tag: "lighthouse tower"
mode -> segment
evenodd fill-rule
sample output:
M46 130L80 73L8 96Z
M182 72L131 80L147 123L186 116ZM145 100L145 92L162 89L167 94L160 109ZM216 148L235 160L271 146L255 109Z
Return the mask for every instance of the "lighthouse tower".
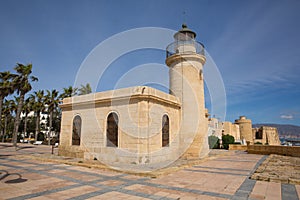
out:
M203 66L206 60L204 52L204 46L195 40L197 34L191 30L183 23L181 30L174 34L175 41L167 46L167 54L166 63L169 67L170 85L169 84L170 93L178 98L181 103L180 129L179 133L180 137L179 145L181 149L181 152L185 152L182 156L182 158L190 159L202 157L208 154L209 149L208 144L207 133L208 121L206 117L204 95Z

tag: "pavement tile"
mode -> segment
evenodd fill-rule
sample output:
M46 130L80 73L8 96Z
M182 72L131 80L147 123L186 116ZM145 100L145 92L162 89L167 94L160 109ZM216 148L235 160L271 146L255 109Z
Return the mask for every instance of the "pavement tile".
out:
M295 185L296 190L298 195L299 200L300 198L300 185Z
M254 187L250 196L250 198L259 200L261 199L265 199L267 188L268 190L268 182L265 182L257 181Z
M5 192L0 194L2 195L0 197L4 199L7 199L21 196L29 194L31 194L31 191L30 190L26 190L26 188L17 188L13 186L12 186ZM1 184L0 187L2 187Z
M44 175L36 173L30 172L32 173L25 173L21 176L23 176L23 178L31 180L40 180L40 179L44 180L48 178L48 176L46 175Z
M130 189L137 192L141 192L145 194L154 194L162 190L161 189L161 188L154 187L142 185L142 186L135 188L137 189L132 189L132 188ZM128 187L124 188L127 189L128 189Z
M56 173L54 174L62 173L66 172L66 169L52 169L46 172L51 173Z
M131 175L127 175L123 178L125 178L129 180L136 180L142 178L139 176ZM106 175L106 174L105 173L105 175Z
M135 199L142 199L141 197L137 197L135 196L122 193L113 191L114 192L110 192L100 195L97 196L92 198L89 198L89 200L100 199L106 200L109 199L119 200L130 199L134 200Z
M65 199L74 197L82 195L88 193L92 192L97 191L100 189L92 186L78 186L80 187L75 187L75 188L62 191L46 195L45 196L49 198L60 199Z
M116 186L120 185L124 183L123 181L113 180L109 180L100 182L98 182L102 185L109 186Z
M281 197L281 184L279 183L269 182L268 185L268 187L266 191L266 199L275 199L277 198L278 200L278 197Z
M142 187L144 186L140 184L134 184L129 186L128 186L123 189L132 190L137 190L141 188Z
M30 198L30 200L53 200L53 198L48 197L44 196L40 196L38 197Z
M57 182L50 182L39 185L34 189L31 191L34 193L45 191L52 190L60 188L67 186L73 185L76 183L64 181L59 181Z
M38 199L63 199L76 198L81 199L85 198L94 199L115 199L119 200L136 199L157 199L161 198L172 199L217 199L242 199L239 195L244 192L250 192L250 199L280 199L282 184L278 183L262 182L248 179L247 174L252 172L257 163L264 156L241 153L237 153L230 155L223 155L196 165L155 178L148 178L111 171L63 164L58 164L54 162L44 162L28 155L39 152L42 155L49 152L49 147L41 145L26 149L22 149L16 152L11 148L2 148L0 142L0 178L6 173L18 173L26 182L9 184L4 181L18 178L17 174L11 175L10 179L6 178L0 181L0 199L6 199L16 197ZM299 197L300 189L300 185L294 185L295 191ZM16 156L2 156L3 154L8 155L18 155ZM289 191L290 185L284 190ZM21 158L24 153L25 157Z

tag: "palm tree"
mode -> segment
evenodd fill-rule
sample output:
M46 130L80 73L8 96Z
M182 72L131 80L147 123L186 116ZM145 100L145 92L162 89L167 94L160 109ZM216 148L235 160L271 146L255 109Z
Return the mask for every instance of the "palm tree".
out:
M14 96L14 99L12 100L10 100L10 104L8 105L10 105L10 109L12 114L14 113L15 116L17 112L18 103L20 98L20 97Z
M20 122L20 116L22 109L25 96L26 93L30 91L32 88L30 81L35 81L39 80L35 77L30 75L32 72L32 64L25 65L17 63L17 64L14 69L17 73L17 76L13 79L13 83L14 87L15 88L20 99L19 99L16 116L14 124L13 139L13 144L16 148L17 146L17 138L18 130Z
M32 104L32 109L34 110L36 118L35 136L35 141L37 141L37 138L40 131L40 116L41 112L45 109L45 102L44 91L42 90L38 90L40 91L35 91L34 93L30 95L30 97Z
M6 134L8 128L9 130L9 127L7 127L8 123L13 123L14 125L15 118L13 118L13 114L16 115L17 111L17 102L19 102L19 97L14 96L14 100L5 100L4 103L4 107L3 112L5 116L4 121L4 137ZM2 138L2 142L4 142L4 138ZM11 130L12 132L14 131L12 130ZM10 122L9 120L10 118Z
M12 115L11 115L13 111L12 104L12 102L15 102L12 100L5 100L3 104L3 108L4 120L4 125L2 137L2 142L4 142L4 138L7 132L7 129L8 119L12 117Z
M70 86L66 88L63 88L63 92L60 96L61 99L74 96L77 95L78 88L74 88L71 86Z
M45 101L48 106L49 119L49 123L48 140L48 145L50 145L50 134L52 130L52 123L53 117L53 113L57 107L59 103L59 100L58 91L54 89L50 92L51 91L47 90L46 101Z
M32 110L32 102L30 98L27 98L24 103L22 111L24 115L24 135L26 138L27 134L27 123L28 115Z
M3 102L5 98L5 97L14 92L13 88L12 79L17 75L13 74L12 74L8 71L4 71L6 72L0 72L0 122L2 121L2 112ZM0 129L1 131L2 129L2 123L0 123Z
M81 88L79 88L79 95L83 95L92 93L92 91L91 87L89 83L85 84L87 85L82 85L81 83Z

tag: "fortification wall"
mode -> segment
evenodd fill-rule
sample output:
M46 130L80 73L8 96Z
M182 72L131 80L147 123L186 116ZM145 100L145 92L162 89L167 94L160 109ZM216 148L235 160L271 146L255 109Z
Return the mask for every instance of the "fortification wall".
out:
M261 154L266 155L275 154L289 156L300 157L300 147L296 146L287 146L271 145L273 146L267 145L249 145L247 148L248 153L257 154Z

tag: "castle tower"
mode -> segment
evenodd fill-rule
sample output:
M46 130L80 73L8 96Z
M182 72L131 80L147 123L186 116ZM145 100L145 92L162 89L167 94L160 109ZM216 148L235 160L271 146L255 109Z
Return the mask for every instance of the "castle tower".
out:
M178 98L181 103L181 113L180 146L185 153L182 158L197 158L205 156L209 151L208 147L207 136L208 121L205 115L204 86L202 69L206 59L204 52L204 46L196 41L196 33L189 29L184 23L181 30L174 34L175 41L167 46L167 54L166 63L169 67L170 85L170 93Z
M250 144L253 144L252 126L252 121L249 119L248 119L244 116L240 116L240 118L236 120L235 119L235 124L238 124L240 128L240 139L242 140L246 139L245 140L250 142Z

